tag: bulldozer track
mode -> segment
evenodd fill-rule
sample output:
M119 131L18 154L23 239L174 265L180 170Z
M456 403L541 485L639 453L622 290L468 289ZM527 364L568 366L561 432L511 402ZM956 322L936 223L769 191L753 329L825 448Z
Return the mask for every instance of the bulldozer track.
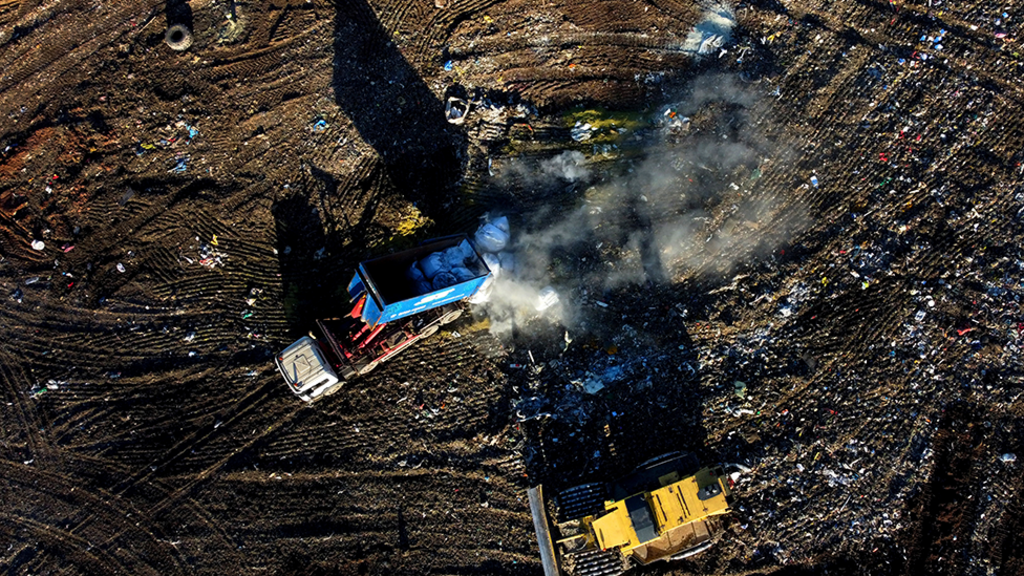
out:
M625 572L621 559L615 551L593 550L569 555L571 559L573 574L579 574L585 576L616 576Z
M607 493L607 486L603 483L589 483L570 488L559 493L558 498L558 513L560 522L576 519L591 515L603 509Z

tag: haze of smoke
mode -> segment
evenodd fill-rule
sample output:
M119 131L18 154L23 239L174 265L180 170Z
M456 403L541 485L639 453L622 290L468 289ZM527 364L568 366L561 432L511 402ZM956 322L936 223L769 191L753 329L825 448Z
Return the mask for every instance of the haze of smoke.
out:
M508 182L516 182L527 187L538 185L548 185L558 181L573 182L588 179L591 175L591 171L586 165L586 158L582 152L574 150L567 150L553 157L539 160L534 158L522 159L517 158L511 159L501 169L501 178Z
M671 283L696 274L727 272L738 263L748 261L776 247L807 223L805 214L784 199L765 195L746 177L776 151L748 124L747 115L759 100L730 75L712 75L695 80L686 99L675 108L682 115L704 114L711 126L695 127L683 137L664 130L645 147L643 158L621 167L620 174L601 174L601 181L585 191L583 204L565 215L556 207L534 213L520 227L515 250L518 261L515 279L505 278L494 286L491 306L503 313L497 315L524 325L538 314L535 306L540 289L553 282L561 297L559 309L543 313L569 326L582 315L571 303L584 293L598 299L604 292L630 285ZM535 183L562 177L566 163L590 176L578 153L562 153L560 161L534 173ZM761 230L763 221L773 221L774 236L769 237ZM779 221L790 222L788 226L778 226Z

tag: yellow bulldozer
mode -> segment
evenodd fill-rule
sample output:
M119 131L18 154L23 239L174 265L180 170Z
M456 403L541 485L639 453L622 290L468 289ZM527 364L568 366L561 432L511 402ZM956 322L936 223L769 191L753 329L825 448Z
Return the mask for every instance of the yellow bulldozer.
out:
M631 474L616 482L583 484L560 492L555 502L557 523L549 523L549 504L544 498L542 485L529 490L529 498L545 576L617 576L633 566L681 559L703 552L712 546L721 531L723 515L729 513L732 500L732 480L721 466L702 468L694 454L677 452L663 455L643 463Z

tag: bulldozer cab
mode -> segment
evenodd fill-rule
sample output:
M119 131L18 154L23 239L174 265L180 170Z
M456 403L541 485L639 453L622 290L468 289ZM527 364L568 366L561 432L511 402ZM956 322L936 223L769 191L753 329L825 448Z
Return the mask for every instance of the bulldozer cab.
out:
M613 483L581 485L562 492L559 496L557 523L549 523L541 487L536 487L529 492L531 507L546 576L597 574L608 576L619 574L634 564L644 565L691 556L710 548L721 529L721 517L730 511L732 496L729 481L722 466L701 468L695 456L685 453L671 453L643 463L633 473Z

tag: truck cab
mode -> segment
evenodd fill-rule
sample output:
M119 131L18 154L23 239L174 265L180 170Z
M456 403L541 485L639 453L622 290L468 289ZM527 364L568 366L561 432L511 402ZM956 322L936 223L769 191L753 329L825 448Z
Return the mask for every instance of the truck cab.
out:
M288 347L276 357L275 361L280 372L291 390L303 400L309 402L329 391L339 383L339 379L331 365L325 358L326 354L320 347L318 341L306 335Z

